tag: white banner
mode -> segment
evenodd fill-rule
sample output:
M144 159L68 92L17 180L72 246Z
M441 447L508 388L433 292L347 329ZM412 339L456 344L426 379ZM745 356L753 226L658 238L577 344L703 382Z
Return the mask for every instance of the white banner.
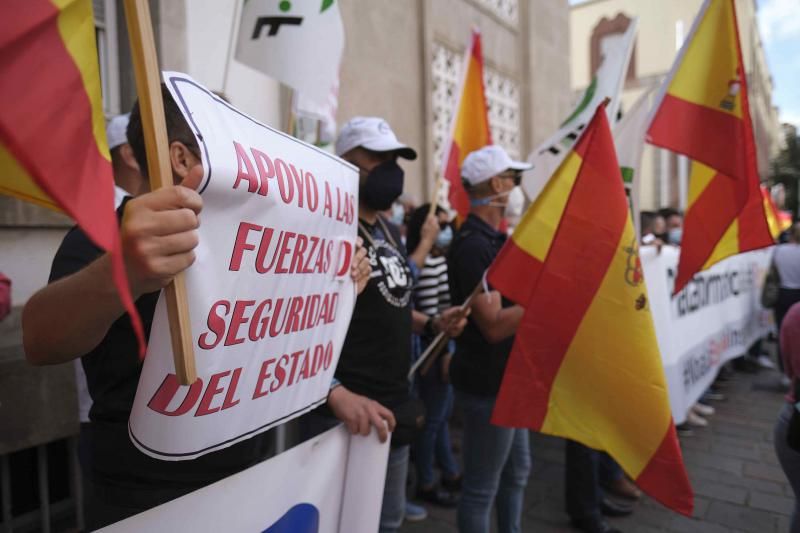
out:
M340 425L322 434L260 464L182 497L112 525L102 530L111 533L141 532L145 531L198 532L329 533L374 533L378 528L390 443L380 443L374 430L368 437L352 436Z
M129 433L136 446L146 454L162 460L187 460L231 445L302 414L325 401L352 314L356 291L348 273L355 243L358 177L354 168L342 160L259 123L229 105L184 74L164 72L164 80L196 136L206 174L199 190L204 202L195 264L185 272L198 379L192 386L179 386L175 378L165 300L158 299L145 360L130 420Z
M772 312L760 306L760 295L772 255L772 249L764 249L733 256L696 275L686 288L673 298L672 294L678 261L678 249L670 246L663 247L659 255L654 246L643 246L641 250L641 260L648 289L657 336L667 378L673 415L676 424L684 423L689 409L713 382L721 366L730 359L744 354L754 342L774 329Z

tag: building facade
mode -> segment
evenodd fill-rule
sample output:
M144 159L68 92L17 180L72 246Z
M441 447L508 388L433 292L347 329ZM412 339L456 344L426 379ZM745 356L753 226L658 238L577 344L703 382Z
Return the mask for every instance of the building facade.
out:
M516 157L524 157L555 130L568 113L571 97L569 62L569 8L567 0L340 0L346 42L340 75L338 124L356 115L378 115L386 118L400 138L418 150L419 159L406 163L406 190L419 202L430 200L447 138L461 74L462 58L474 26L482 32L486 85L493 139ZM14 430L0 434L0 476L10 475L11 492L3 492L3 509L9 498L20 499L20 476L8 474L20 463L33 461L41 479L47 479L47 460L54 442L58 442L61 469L64 450L68 450L74 474L74 436L78 429L73 366L34 368L26 364L22 351L20 309L30 296L46 283L53 255L72 222L64 216L10 198L0 197L0 270L12 279L13 315L0 323L0 427ZM161 68L185 72L261 122L285 131L288 123L291 94L282 84L234 60L232 46L239 25L237 0L149 0ZM129 111L137 95L121 0L93 0L105 112L108 117ZM67 500L54 502L63 513L81 498L77 485L60 483L57 492ZM28 508L23 518L15 510L8 526L42 520L42 530L51 508L36 514ZM27 398L25 409L8 409L23 397ZM54 499L46 494L40 494L40 503Z
M622 113L631 108L638 99L647 93L651 102L670 69L704 0L668 0L643 2L638 0L590 0L570 7L571 79L573 92L580 93L588 84L600 60L603 39L625 31L631 19L638 17L638 33L622 97ZM778 151L780 132L777 110L772 103L772 82L758 30L756 0L735 0L743 57L748 83L750 107L758 153L758 168L762 181L768 177L770 160ZM640 189L642 209L655 209L668 206L685 210L688 187L689 163L687 158L647 145L642 160Z

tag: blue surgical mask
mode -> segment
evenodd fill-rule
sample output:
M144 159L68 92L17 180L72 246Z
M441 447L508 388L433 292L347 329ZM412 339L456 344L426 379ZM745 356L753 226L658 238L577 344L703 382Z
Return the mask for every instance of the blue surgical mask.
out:
M488 197L477 199L474 198L470 200L470 205L474 207L479 206L484 206L499 207L505 209L508 205L505 203L494 202L493 200L511 195L511 190L508 191L502 192Z
M394 203L392 206L391 222L399 227L403 224L405 216L405 210L403 206L398 203Z
M682 228L674 228L669 230L667 237L668 244L680 245L682 240Z
M452 241L453 237L453 232L452 227L449 225L443 229L439 232L435 242L435 246L441 250L446 250L449 246Z

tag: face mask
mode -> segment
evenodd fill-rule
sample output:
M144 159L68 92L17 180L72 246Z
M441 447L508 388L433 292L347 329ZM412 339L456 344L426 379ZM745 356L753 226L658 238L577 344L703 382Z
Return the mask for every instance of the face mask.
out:
M435 242L435 246L442 250L446 250L452 241L453 237L453 232L452 227L448 225L443 229L439 233L437 237Z
M479 199L471 199L470 202L471 206L485 206L505 208L508 207L506 203L493 202L492 200L510 195L513 189L508 191L499 193L491 196Z
M674 228L669 230L667 238L667 242L671 244L680 245L682 240L682 228Z
M400 226L403 224L405 217L405 209L401 204L395 203L392 206L392 212L390 220L394 225Z
M390 208L394 202L401 194L403 189L404 173L401 167L393 159L380 164L371 170L367 176L364 182L360 187L360 200L367 207L379 211L384 211Z

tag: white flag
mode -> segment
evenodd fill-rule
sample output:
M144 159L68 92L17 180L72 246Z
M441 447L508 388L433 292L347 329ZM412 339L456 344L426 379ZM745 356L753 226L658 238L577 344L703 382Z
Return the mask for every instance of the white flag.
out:
M304 97L321 105L325 104L337 79L344 45L344 30L337 0L306 0L302 1L246 0L243 7L235 57L239 61L276 79L302 93Z
M601 42L603 59L589 86L585 91L579 104L562 125L559 130L533 151L527 160L534 165L532 170L525 173L522 184L523 189L530 201L534 201L571 149L603 100L609 97L610 101L606 108L609 123L614 125L620 102L620 95L625 79L635 40L638 18L633 18L624 34L607 37Z
M641 182L640 167L646 132L648 128L652 96L655 88L651 88L638 99L629 111L625 113L620 121L614 128L613 133L619 165L620 165L627 195L629 199L632 215L637 237L641 239L640 216L640 186Z
M337 128L336 119L338 104L339 80L337 76L332 87L331 87L323 104L309 98L303 92L298 92L293 101L295 113L300 117L308 117L320 121L319 135L316 141L321 145L326 145L334 142Z

